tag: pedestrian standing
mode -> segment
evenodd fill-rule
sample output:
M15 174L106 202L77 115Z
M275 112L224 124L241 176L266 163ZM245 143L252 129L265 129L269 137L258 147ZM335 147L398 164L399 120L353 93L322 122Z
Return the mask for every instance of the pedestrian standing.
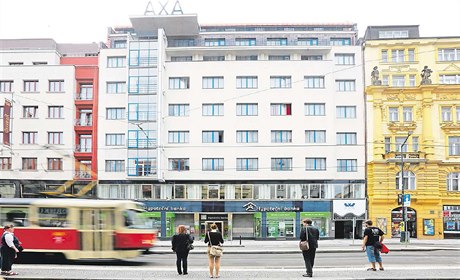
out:
M208 254L209 266L210 278L214 278L214 268L215 270L215 278L219 278L221 276L219 275L220 269L220 262L221 258L222 257L218 256L211 255L210 250L211 252L211 246L218 246L224 243L224 241L222 235L218 230L218 228L216 224L211 224L210 229L211 230L207 232L204 242L208 244L208 248L207 252Z
M179 275L188 275L187 264L187 260L190 249L190 246L193 242L193 238L188 234L185 226L180 224L177 228L177 232L172 238L172 250L176 253L177 259L176 261L177 271Z
M1 246L0 250L1 256L1 274L7 276L18 275L18 273L12 271L12 266L14 261L17 257L17 253L19 253L19 250L16 246L14 242L15 239L14 234L14 224L4 225L4 232L1 239Z
M372 227L373 223L370 219L365 222L366 229L364 231L364 236L362 244L362 250L367 252L366 253L369 261L372 267L367 269L369 271L376 271L376 267L375 263L378 262L379 266L379 270L383 271L384 270L381 256L380 251L381 246L380 244L384 239L384 233L381 229L377 227Z
M308 239L309 249L306 251L302 251L303 256L306 268L306 274L303 274L303 277L313 277L313 269L316 252L316 250L318 247L319 231L316 227L312 226L312 219L304 219L303 222L304 227L302 229L300 235L300 241L307 241Z

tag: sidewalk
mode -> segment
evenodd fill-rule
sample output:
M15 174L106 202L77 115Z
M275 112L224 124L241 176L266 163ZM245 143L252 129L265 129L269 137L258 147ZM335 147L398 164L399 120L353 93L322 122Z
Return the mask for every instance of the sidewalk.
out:
M238 254L242 253L251 254L258 254L262 253L267 254L286 254L299 252L298 244L299 240L266 240L262 241L256 240L241 240L241 246L239 240L227 241L223 245L225 254ZM408 244L399 243L399 239L385 239L384 243L388 246L391 251L423 251L446 250L456 250L460 251L460 240L453 239L443 240L423 240L411 239ZM361 248L362 240L339 239L335 240L320 240L317 252L326 253L355 252L360 252ZM152 254L172 254L171 245L171 241L156 241L155 246L148 252ZM206 252L207 246L201 239L194 242L195 249L189 252L193 254L200 254Z

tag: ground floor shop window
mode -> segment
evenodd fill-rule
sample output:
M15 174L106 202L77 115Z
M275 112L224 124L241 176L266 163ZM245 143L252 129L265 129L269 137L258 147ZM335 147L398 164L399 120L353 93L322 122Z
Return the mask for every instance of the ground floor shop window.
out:
M266 229L268 238L296 237L295 232L296 221L295 223L296 213L294 212L281 212L279 213L267 213L267 225Z
M301 212L300 215L300 222L307 218L311 219L313 221L312 225L318 228L318 229L320 233L320 237L325 237L329 236L330 232L329 230L331 226L331 213L329 212Z
M443 206L443 224L444 238L456 238L456 239L460 238L460 205L452 205L448 206Z
M409 207L406 207L406 214L407 216L406 221L407 225L407 229L404 229L403 218L402 209L403 208L399 207L392 210L392 237L397 237L397 238L401 237L401 231L408 231L410 235L411 238L415 238L417 237L416 228L416 214L415 210Z
M147 218L149 227L157 231L157 235L158 237L162 237L161 234L161 212L143 212L143 215Z

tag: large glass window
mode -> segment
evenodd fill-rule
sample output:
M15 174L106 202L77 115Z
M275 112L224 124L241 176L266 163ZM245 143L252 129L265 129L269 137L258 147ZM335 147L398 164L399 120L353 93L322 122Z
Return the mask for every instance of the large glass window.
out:
M237 131L236 134L237 140L236 138L237 143L258 143L258 131L256 130L249 130L247 131Z
M357 172L357 160L355 159L337 159L337 172Z
M306 170L309 171L326 170L326 158L306 158Z
M452 156L460 156L460 136L450 136L448 137L449 147L449 155Z
M190 87L190 78L188 77L172 77L170 78L169 79L169 89L189 89Z
M236 112L237 116L257 116L258 114L258 104L256 103L237 103Z
M403 182L405 191L406 190L415 190L416 188L416 178L415 174L411 171L404 171L403 175L404 179ZM401 172L398 172L396 176L396 189L401 190L401 182L402 184Z
M205 116L223 116L224 114L224 104L220 103L215 103L217 104L203 104L202 107L202 115Z
M205 171L223 171L224 169L224 159L222 158L203 158L202 161L202 170Z
M258 158L237 158L236 161L236 170L239 171L257 171L258 169Z
M256 76L237 76L236 79L236 88L239 89L251 89L258 88L258 77Z
M292 158L271 158L271 170L274 171L292 171Z
M187 158L171 158L169 159L168 160L168 170L173 171L183 171L190 170L190 166L189 159Z
M326 141L326 131L324 130L307 130L305 131L306 137L306 143L325 143Z
M223 89L224 87L224 77L203 77L202 80L202 88L205 89Z
M452 172L448 174L447 179L447 191L460 191L460 173L458 172Z
M356 106L337 106L336 109L336 114L338 119L355 119L356 117Z
M325 80L324 76L305 76L304 79L305 84L304 85L305 88L324 88L324 80Z
M274 143L291 143L292 141L292 131L288 130L272 130L271 133L271 142Z
M273 88L291 88L291 76L271 76L270 79L270 87Z

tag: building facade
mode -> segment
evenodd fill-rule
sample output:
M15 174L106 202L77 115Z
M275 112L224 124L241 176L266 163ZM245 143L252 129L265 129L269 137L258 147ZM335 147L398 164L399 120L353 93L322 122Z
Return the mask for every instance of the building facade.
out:
M367 28L364 44L367 120L367 177L369 204L368 203L369 217L383 229L387 237L400 237L402 231L406 231L413 238L425 239L460 238L460 222L459 218L460 200L459 184L460 172L460 64L460 37L426 38L419 36L418 26L373 26ZM403 190L406 197L397 201ZM403 218L403 202L406 212Z
M208 224L216 222L227 238L297 238L303 217L312 217L323 237L350 238L354 226L358 235L365 215L365 154L363 78L361 65L362 55L355 25L241 25L199 26L196 15L173 14L131 17L131 27L109 29L107 47L100 52L99 113L98 198L137 199L145 202L153 226L159 228L161 237L170 237L178 224L185 224L196 237L202 237Z

